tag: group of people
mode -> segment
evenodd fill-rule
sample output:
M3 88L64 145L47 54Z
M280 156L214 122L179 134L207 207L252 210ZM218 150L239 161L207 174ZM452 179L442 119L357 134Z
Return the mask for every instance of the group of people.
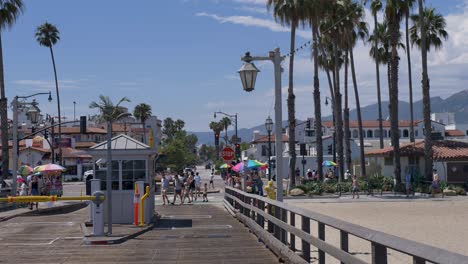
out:
M163 173L161 180L161 193L163 201L163 205L170 204L174 206L178 196L179 197L181 206L185 201L187 199L189 204L197 200L202 192L203 202L208 202L208 183L204 183L202 188L202 181L200 176L198 172L194 173L193 171L189 173L180 173L173 176L167 176ZM169 199L167 193L172 181L174 188L174 195L171 203ZM214 176L212 172L210 180L210 185L214 186L213 180Z
M43 177L42 175L30 175L26 177L26 181L22 180L17 195L24 196L54 195L62 196L62 182L60 176ZM29 209L32 210L35 204L36 210L38 207L38 202L34 203L29 203Z
M244 174L246 184L246 188L249 192L263 196L264 194L264 190L263 186L264 184L261 176L258 170L249 170L248 172L244 172L245 176ZM225 179L225 185L230 186L238 189L242 189L242 175L237 173L227 173Z

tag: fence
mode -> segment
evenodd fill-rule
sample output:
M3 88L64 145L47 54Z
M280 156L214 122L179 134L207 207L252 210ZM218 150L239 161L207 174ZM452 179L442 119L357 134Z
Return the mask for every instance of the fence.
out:
M468 263L468 257L441 249L366 228L327 216L306 210L287 204L256 195L249 194L230 187L225 187L224 205L231 211L274 251L282 257L285 262L294 263L300 262L309 263L311 259L311 246L318 248L318 264L325 264L325 253L344 263L367 263L349 252L349 236L355 236L371 243L371 263L375 264L388 263L387 250L391 249L411 257L414 264L431 263L457 264ZM340 232L340 246L335 246L325 241L325 227L332 227ZM296 236L301 240L302 260L297 260L296 247ZM316 221L318 228L316 235L311 233L311 221ZM296 217L301 218L301 226L296 226Z

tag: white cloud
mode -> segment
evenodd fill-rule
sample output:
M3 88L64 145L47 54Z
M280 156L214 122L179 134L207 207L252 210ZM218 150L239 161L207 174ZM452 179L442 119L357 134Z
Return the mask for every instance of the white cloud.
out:
M13 84L20 86L28 86L39 91L39 90L43 91L47 90L48 91L51 89L55 89L55 82L53 81L37 80L15 80L17 81L12 81ZM80 85L81 80L59 80L59 88L64 89L74 89L79 88L79 83Z
M196 16L203 17L208 17L213 19L221 23L228 23L246 26L249 27L251 26L256 27L269 29L270 31L277 32L290 32L290 29L282 26L274 21L275 20L258 18L251 16L219 16L219 15L202 12L196 14ZM311 34L310 32L302 30L296 30L297 36L308 39L310 38Z
M236 9L238 10L245 11L253 13L262 14L267 14L268 12L269 11L265 8L253 6L242 6Z
M266 5L266 1L264 0L233 0L234 2L246 4L265 5Z

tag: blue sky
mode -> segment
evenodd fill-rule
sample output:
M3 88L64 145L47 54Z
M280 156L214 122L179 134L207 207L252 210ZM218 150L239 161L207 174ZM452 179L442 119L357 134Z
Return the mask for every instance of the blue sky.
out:
M115 100L127 95L132 101L126 105L131 109L138 103L146 102L152 106L154 114L161 118L169 117L183 119L191 131L207 131L215 110L239 114L239 127L249 127L263 123L266 117L273 114L273 85L272 66L267 63L256 63L261 70L255 92L243 93L237 71L241 65L240 58L247 49L255 55L264 55L273 48L280 47L285 54L289 48L289 31L276 24L267 12L263 0L171 0L163 1L141 0L132 1L114 0L92 0L72 1L50 0L24 0L27 9L12 29L2 32L7 96L11 99L15 95L26 95L42 91L55 91L53 84L53 74L49 50L38 45L34 38L35 27L46 21L55 24L61 32L61 40L54 48L59 77L63 115L73 118L73 101L77 101L76 116L96 113L87 107L92 100L97 100L99 94L109 95ZM465 89L468 55L468 8L465 0L427 0L426 2L447 16L450 39L442 50L430 55L432 95L447 96L457 91ZM312 68L309 49L298 54L296 66L297 117L302 119L313 115ZM368 47L361 44L356 49L356 59L358 66L358 79L363 105L375 103L375 77L373 64L368 55ZM38 97L42 111L52 114L56 113L55 101L49 104L44 98ZM415 65L414 82L418 86L420 56L414 48L413 59ZM310 33L306 29L298 32L297 43L301 44L309 40ZM407 77L401 76L401 99L406 100ZM320 78L324 96L328 90L325 79ZM283 93L283 119L286 119L286 97ZM283 87L287 85L287 68L283 77ZM331 110L322 105L324 114L329 114ZM406 67L402 64L401 75L406 75ZM415 93L416 100L422 97L418 89ZM384 92L383 99L389 98ZM351 96L352 106L355 99Z

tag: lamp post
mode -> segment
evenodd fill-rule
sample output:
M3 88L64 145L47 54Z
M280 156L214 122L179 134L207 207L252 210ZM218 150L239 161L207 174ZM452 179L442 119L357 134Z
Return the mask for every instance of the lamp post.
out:
M284 59L280 53L280 49L276 48L275 50L269 52L269 56L265 57L252 57L249 51L240 59L245 62L239 71L240 76L244 90L248 92L253 91L255 87L256 78L259 71L257 67L251 61L270 61L274 64L275 86L275 127L276 165L277 190L276 199L278 201L283 201L283 182L282 171L283 165L282 152L282 115L281 92L281 72L282 74L281 64Z
M73 116L75 117L73 119L75 122L76 118L76 101L73 101L74 108L74 112Z
M267 131L268 135L268 179L270 182L271 178L271 134L273 127L273 122L269 115L265 122L265 127Z
M18 102L18 99L25 99L39 95L48 95L48 102L52 101L51 92L46 93L37 93L32 95L26 96L15 96L12 103L13 107L13 149L12 153L13 157L12 176L13 176L12 185L11 195L16 197L17 185L16 180L17 176L18 166L18 113L18 105L23 103ZM33 110L32 114L31 119L33 118L37 121L39 113L38 111L34 112ZM32 122L35 120L31 120Z
M333 101L330 97L326 96L325 97L325 105L328 106L328 100L332 101L331 102L331 105L333 121L333 135L332 133L333 141L333 150L332 148L333 162L337 163L336 162L336 141L335 124L335 117Z
M238 132L238 128L237 123L238 123L237 119L238 115L237 113L233 115L225 113L220 111L216 111L215 113L214 111L214 117L216 120L217 114L221 114L228 117L232 119L234 119L235 131L235 140L233 140L234 145L235 144L239 143ZM239 151L236 147L236 158L240 158L240 148Z

